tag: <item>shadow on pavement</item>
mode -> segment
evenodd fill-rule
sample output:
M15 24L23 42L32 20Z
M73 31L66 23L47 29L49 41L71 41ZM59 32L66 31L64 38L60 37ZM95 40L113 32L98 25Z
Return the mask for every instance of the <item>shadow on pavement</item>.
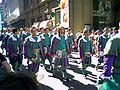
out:
M71 79L73 80L65 82L62 83L68 87L70 88L67 90L96 90L98 89L94 86L89 84L87 85L85 85L76 80Z
M40 90L55 90L50 87L42 84L41 84L40 85L42 89Z
M87 75L87 79L88 79L93 82L96 83L97 79L97 75L92 74L92 72L86 70ZM82 69L80 67L79 69L77 65L71 65L70 63L69 67L70 66L69 70L71 70L76 73L80 74L84 74L82 72ZM93 67L94 67L94 66L93 65Z
M59 68L56 72L55 76L54 77L52 76L48 76L51 77L56 78L60 80L62 82L64 82L62 83L70 89L67 90L97 90L97 88L93 85L87 84L89 85L84 85L83 83L79 82L81 80L76 80L72 79L74 78L74 76L68 73L67 74L67 78L71 79L68 81L64 81L62 77L62 74L60 69ZM95 83L96 83L97 76L93 74L92 73L92 72L86 70L86 71L88 74L86 79L87 79ZM81 74L82 74L82 70L80 68L79 69L77 65L71 65L70 63L69 67L70 66L69 70L71 70L76 73ZM42 88L42 90L55 90L50 87L45 85L44 85L40 83L40 85ZM52 73L52 71L48 68L50 68L49 65L45 65L45 70L46 68L47 72ZM22 71L25 72L28 70L26 69L27 67L23 65L22 66Z
M61 70L58 69L55 73L55 76L48 76L51 77L56 78L63 82L62 74ZM66 77L70 79L74 78L74 76L68 73L66 73Z
M55 90L50 87L45 85L44 85L40 83L38 84L39 90ZM27 67L27 66L22 65L21 68L22 68L22 72L28 72Z

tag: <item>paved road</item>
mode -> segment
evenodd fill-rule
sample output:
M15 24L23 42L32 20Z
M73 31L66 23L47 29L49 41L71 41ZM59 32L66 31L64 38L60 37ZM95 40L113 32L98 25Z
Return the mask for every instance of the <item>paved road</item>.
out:
M73 58L72 59L68 59L70 60L70 64L68 70L67 68L68 77L72 78L71 79L71 81L63 81L61 77L63 76L61 74L58 70L58 75L57 73L56 77L52 77L52 73L47 69L45 69L41 67L40 66L39 73L40 74L44 74L44 78L41 80L40 81L41 84L45 85L44 88L46 90L97 90L96 85L97 78L101 72L99 72L95 70L95 66L97 62L97 58L93 56L92 58L92 62L93 66L87 68L88 73L89 73L87 77L87 78L86 80L82 74L81 69L81 64L78 64L79 61L80 63L79 54L77 52L73 52L72 54ZM47 64L49 64L47 60L46 63ZM47 68L47 65L46 66Z
M70 63L68 70L67 68L68 77L71 78L71 81L63 81L62 79L62 75L60 71L59 70L56 76L57 77L52 77L52 73L51 72L48 68L49 68L49 64L47 59L46 62L46 68L40 67L39 69L38 76L37 78L42 85L42 86L44 89L45 90L97 90L96 85L97 78L101 72L100 71L96 71L95 68L95 66L97 62L97 58L93 56L92 58L92 62L93 66L89 67L86 69L88 72L89 73L86 79L84 77L81 72L81 64L77 64L80 62L79 55L79 53L77 52L72 52L72 58L69 59ZM27 65L26 60L23 60L23 65L25 66ZM40 75L43 75L44 77L41 81L41 79ZM0 51L1 53L1 49Z

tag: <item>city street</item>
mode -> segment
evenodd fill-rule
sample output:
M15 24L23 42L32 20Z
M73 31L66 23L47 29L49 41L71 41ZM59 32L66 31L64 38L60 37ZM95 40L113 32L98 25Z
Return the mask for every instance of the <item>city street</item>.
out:
M120 0L0 0L0 59L0 63L1 70L5 70L7 72L12 72L11 76L15 78L6 79L9 83L4 85L0 84L0 90L7 90L13 88L11 87L16 87L14 90L22 89L29 90L33 90L33 88L38 90L40 85L42 90L101 90L105 89L110 90L114 89L116 90L120 90L120 63L119 65L120 48ZM26 75L31 76L28 82L24 77L22 79L16 80L15 74L19 74L19 72ZM9 80L12 79L16 82L10 83ZM76 47L80 48L78 53L78 51ZM1 89L1 87L4 88L3 86L7 89ZM17 80L20 83L16 83ZM5 86L9 84L9 87ZM25 75L20 75L21 76ZM17 87L16 86L21 86Z
M81 70L82 64L80 63L79 54L78 52L72 52L71 56L73 57L69 58L69 66L67 70L68 76L70 79L70 81L63 81L62 79L62 75L60 71L58 71L56 77L54 77L53 78L52 73L49 69L49 63L47 59L46 62L46 68L44 68L40 66L39 71L37 74L38 76L37 78L40 83L41 83L44 90L97 90L96 86L97 78L100 74L101 72L100 68L98 71L96 71L95 66L97 62L97 59L94 55L92 58L92 66L87 67L87 70L88 74L87 78L84 78L84 77ZM25 66L27 66L27 61L25 58L23 61L23 68L22 66L23 72L25 69L26 71ZM1 53L1 49L0 51ZM4 52L3 54L5 54Z
M79 56L78 52L74 52L73 51L72 56L75 56L71 59L70 60L70 64L68 70L67 68L68 77L71 78L71 81L64 81L62 80L62 76L60 72L58 71L57 75L55 76L57 77L52 77L52 74L48 68L48 60L46 60L46 69L45 69L41 67L40 67L38 75L38 79L41 84L43 84L43 86L44 90L97 90L96 85L97 78L101 72L96 71L94 67L95 67L95 65L97 62L97 57L96 59L93 55L92 60L92 64L93 64L92 66L87 68L88 73L89 73L86 79L84 77L82 74L81 69L81 64L77 64L80 62L79 57ZM44 75L44 78L41 80L39 80L39 75Z

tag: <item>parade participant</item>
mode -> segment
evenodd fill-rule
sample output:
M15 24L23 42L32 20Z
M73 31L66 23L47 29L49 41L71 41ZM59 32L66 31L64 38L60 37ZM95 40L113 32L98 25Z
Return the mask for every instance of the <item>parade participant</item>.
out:
M62 73L62 77L64 80L68 80L67 75L66 77L67 73L66 71L68 64L68 57L67 57L70 52L68 44L68 38L66 34L65 36L65 31L64 27L61 27L58 31L58 35L55 36L52 42L51 49L51 51L50 51L52 55L55 55L54 68L53 72L53 76L55 76L56 72L56 68L57 69L60 64L61 66Z
M113 31L114 32L113 28L109 28L108 30L109 30L108 36L109 36L110 39L113 35Z
M53 28L55 29L51 31L51 38L58 34L58 32L59 26L55 27L57 28Z
M9 38L7 42L8 55L9 61L10 59L10 63L12 66L13 70L19 70L22 63L23 55L23 48L19 35L19 29L15 28L12 29L13 33Z
M40 85L35 76L36 75L34 75L30 73L17 72L15 73L0 73L0 77L1 75L0 80L0 90L42 90L41 83Z
M78 42L83 35L83 31L81 30L76 34L75 43L75 48L74 48L77 52L78 50L77 51L78 46Z
M5 36L6 36L7 30L5 27L2 31L1 29L0 37L0 41L2 41Z
M98 42L99 38L102 33L102 31L101 30L97 30L95 33L95 38L94 36L95 42L94 40L95 47L95 51L96 57L99 57L98 53L98 49L97 45L98 47Z
M23 32L22 31L22 36L23 42L25 39L25 38L31 35L30 32L30 28L25 28Z
M99 57L97 66L96 67L96 71L98 69L100 64L103 63L103 53L106 43L110 37L109 36L109 27L105 27L104 29L104 33L101 35L100 36L98 42L98 53Z
M120 40L120 34L116 34L116 35L110 38L106 44L104 51L104 57L103 59L104 63L103 68L103 72L100 76L98 82L98 87L97 85L98 90L120 90L120 42L119 44Z
M41 26L39 35L41 36L44 32L44 28L42 27Z
M26 59L27 57L28 61L27 62L28 66L28 70L32 72L37 73L39 69L40 61L41 63L41 58L43 54L43 47L41 42L41 38L37 36L37 31L35 27L32 27L31 30L31 34L33 34L29 36L25 39L24 46L24 55ZM32 62L31 64L29 63Z
M68 41L70 52L71 54L72 49L73 44L74 46L74 36L70 27L67 32L68 40Z
M48 59L50 64L50 69L53 70L52 61L53 58L52 57L50 54L50 50L51 42L51 36L50 31L47 27L45 30L44 28L44 33L41 35L42 37L41 36L42 40L42 44L44 48L44 53L42 61L43 67L45 64L45 60Z
M118 28L114 27L113 30L113 35L111 36L113 36L119 33L118 30Z
M11 72L11 68L7 61L8 60L4 57L5 56L0 53L0 68L1 70L3 68L5 72ZM0 69L0 73L2 72Z
M42 35L44 32L44 28L42 26L39 30L38 28L38 32L37 35L41 37L42 37Z
M83 34L83 31L81 29L80 32L79 30L77 34L76 32L76 43L78 46L78 41L79 41Z
M87 66L91 64L91 59L92 49L92 45L89 37L90 33L90 31L86 28L84 28L83 32L83 36L82 37L79 41L78 44L80 56L80 58L82 61L82 71L84 76L85 76L86 78L87 74L85 69L87 68Z
M7 48L7 44L8 38L12 35L11 28L8 28L5 36L2 40L2 42L1 47L4 53L4 49L5 49L6 55L6 57L8 52Z
M90 40L92 44L92 49L94 55L95 53L95 30L93 28L90 35Z

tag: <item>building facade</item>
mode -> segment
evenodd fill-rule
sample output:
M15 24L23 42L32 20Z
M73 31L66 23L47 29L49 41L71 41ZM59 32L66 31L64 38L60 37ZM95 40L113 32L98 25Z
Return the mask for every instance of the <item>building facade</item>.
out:
M50 19L50 14L53 8L58 7L59 3L59 1L55 0L24 0L24 10L25 12L24 13L26 18L25 19L25 25L28 26L29 26L33 25L34 22L39 22L44 21Z
M6 0L7 1L6 3L7 17L7 23L10 23L11 25L15 25L17 21L17 23L19 27L22 20L23 20L22 24L24 24L23 26L29 27L33 25L34 22L41 22L49 19L53 20L55 25L63 25L64 18L66 23L66 19L69 21L67 27L71 27L74 33L76 33L81 30L83 30L84 27L91 28L99 29L104 27L107 26L118 26L118 22L120 21L120 14L119 16L120 10L119 6L120 4L120 0ZM16 5L19 6L19 11L20 15L16 18L14 20L14 18L11 19L12 16L13 18L14 9L15 6L16 8ZM69 17L66 16L66 12L68 13ZM65 1L66 3L68 1L68 3L65 7ZM64 12L64 14L60 13L63 12ZM64 16L65 18L62 17ZM69 11L68 9L69 7Z
M24 13L23 8L23 0L4 0L3 6L4 8L4 20L7 24L7 26L21 27L24 27L24 16L23 11Z

